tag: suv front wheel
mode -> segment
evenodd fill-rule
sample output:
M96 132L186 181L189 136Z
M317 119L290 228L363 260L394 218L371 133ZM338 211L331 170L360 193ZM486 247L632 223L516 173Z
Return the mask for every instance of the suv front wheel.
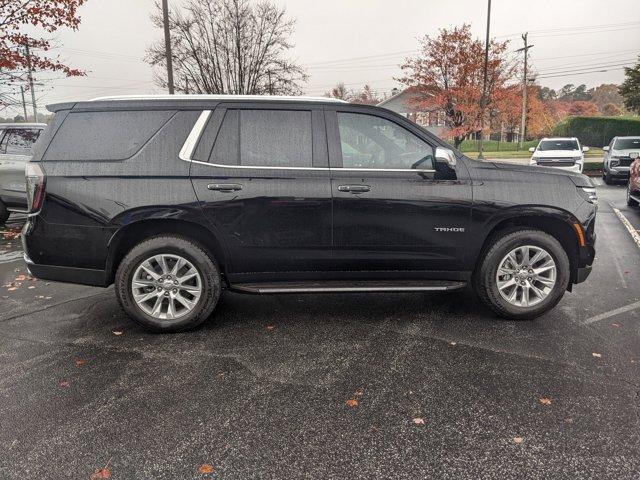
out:
M217 304L221 290L220 273L216 263L200 246L185 238L170 236L160 236L142 242L133 248L121 262L115 276L115 288L118 301L127 315L147 329L160 332L175 332L195 328L207 319Z
M562 299L570 278L570 265L568 257L561 244L552 236L537 230L525 230L508 234L496 240L489 248L475 276L475 290L482 301L499 315L510 319L523 320L533 319L549 311Z

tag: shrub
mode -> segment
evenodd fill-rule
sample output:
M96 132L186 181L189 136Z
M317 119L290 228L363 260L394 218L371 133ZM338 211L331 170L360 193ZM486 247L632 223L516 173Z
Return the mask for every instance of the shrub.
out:
M554 129L554 135L566 137L577 137L583 145L598 147L602 147L608 145L613 137L618 136L640 136L640 117L568 117L556 125Z

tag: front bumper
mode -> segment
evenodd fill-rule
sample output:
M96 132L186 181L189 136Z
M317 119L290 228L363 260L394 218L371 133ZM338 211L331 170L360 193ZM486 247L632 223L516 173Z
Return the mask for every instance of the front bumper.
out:
M536 163L530 164L534 166L549 167L555 169L579 173L583 173L583 163L577 163L571 166L554 166L553 163L548 162L546 163Z

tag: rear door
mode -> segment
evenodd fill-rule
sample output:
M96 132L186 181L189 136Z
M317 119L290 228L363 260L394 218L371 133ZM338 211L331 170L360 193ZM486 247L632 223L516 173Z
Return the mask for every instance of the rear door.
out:
M346 106L327 110L326 118L332 176L331 181L334 206L334 253L336 264L341 270L386 272L385 276L403 276L410 272L414 276L456 279L456 274L444 273L464 270L465 255L471 210L472 193L468 172L460 161L455 168L435 159L435 147L411 122L401 122L393 115L377 109L360 109Z
M191 169L191 176L196 195L207 219L217 231L231 256L227 270L232 281L261 278L268 280L296 278L297 274L329 269L331 264L331 198L326 137L322 108L299 105L251 104L227 104L216 109L212 114L195 151Z

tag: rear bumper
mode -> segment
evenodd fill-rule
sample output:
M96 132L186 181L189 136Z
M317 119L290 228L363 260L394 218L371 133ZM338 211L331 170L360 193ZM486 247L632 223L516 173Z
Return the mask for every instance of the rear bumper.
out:
M24 260L31 275L39 279L78 284L105 287L109 285L106 272L102 270L97 270L80 268L46 265L36 264L24 253Z

